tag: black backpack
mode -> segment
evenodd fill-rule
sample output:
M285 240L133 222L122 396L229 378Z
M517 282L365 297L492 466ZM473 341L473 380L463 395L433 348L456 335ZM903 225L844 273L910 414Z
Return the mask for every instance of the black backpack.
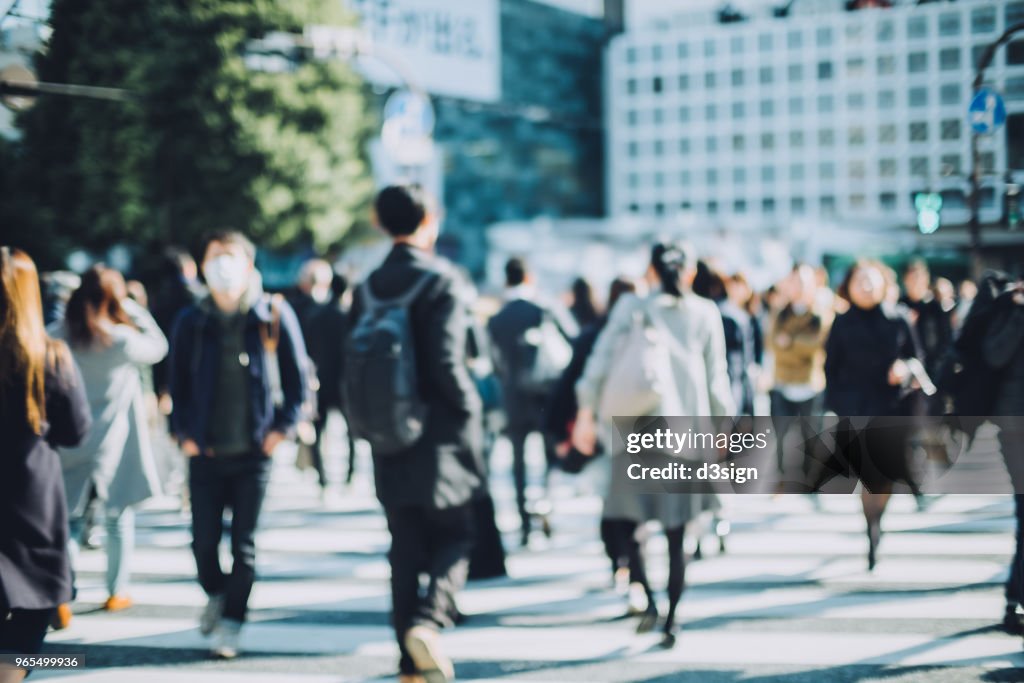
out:
M415 346L410 317L410 307L420 293L435 277L432 272L420 277L406 294L394 299L380 300L373 295L366 281L357 290L364 307L347 341L345 352L345 371L341 389L346 405L346 418L354 436L370 442L374 455L384 456L400 452L410 447L422 436L427 408L420 395L417 377Z

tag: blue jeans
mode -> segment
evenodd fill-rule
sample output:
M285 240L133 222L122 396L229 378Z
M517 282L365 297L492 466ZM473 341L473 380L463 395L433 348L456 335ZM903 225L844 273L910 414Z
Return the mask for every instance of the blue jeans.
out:
M197 456L189 459L189 482L191 494L193 549L200 584L208 596L222 596L224 600L223 617L244 623L249 598L255 578L255 534L270 475L272 460L258 451L250 454L234 456ZM230 526L232 566L229 572L224 572L220 564L219 547L224 529L223 515L227 507L233 512Z
M124 594L130 579L130 566L135 544L135 514L132 506L119 510L104 509L106 537L105 546L107 557L106 585L109 596ZM78 541L84 528L84 517L80 516L70 519L69 551L72 567L76 566L79 553Z

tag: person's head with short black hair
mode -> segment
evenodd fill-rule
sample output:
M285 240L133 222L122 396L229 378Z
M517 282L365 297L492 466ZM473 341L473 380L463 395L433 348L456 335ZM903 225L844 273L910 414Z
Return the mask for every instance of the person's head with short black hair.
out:
M906 266L903 273L903 281L904 289L908 299L913 302L921 301L929 297L930 293L931 281L930 271L926 262L921 259L913 259Z
M375 222L396 242L406 243L425 249L432 249L437 241L438 227L435 203L432 197L418 184L390 185L379 192L374 203Z
M513 257L506 262L505 269L506 286L512 288L526 283L529 278L529 272L525 261L521 258L517 257Z
M237 311L244 295L248 292L253 281L256 249L252 242L239 231L219 231L210 234L205 241L202 267L205 280L217 305L226 312Z
M663 292L678 297L682 296L685 291L691 288L697 270L697 260L693 250L687 243L675 241L664 241L656 243L652 248L650 268L653 272Z

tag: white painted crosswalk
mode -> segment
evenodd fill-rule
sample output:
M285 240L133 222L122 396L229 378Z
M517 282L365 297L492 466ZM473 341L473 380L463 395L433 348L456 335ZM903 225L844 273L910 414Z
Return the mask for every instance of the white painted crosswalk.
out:
M472 583L459 600L468 622L443 636L460 680L585 681L899 681L1024 680L1022 641L993 627L1003 612L1002 585L1012 545L1012 507L1007 497L947 496L935 500L928 512L917 512L912 499L895 498L885 519L880 564L872 574L865 570L866 541L856 496L823 496L819 513L807 498L738 496L725 501L732 528L725 554L710 553L687 567L688 588L681 610L683 629L676 649L659 650L657 635L636 636L624 614L625 599L610 588L610 571L597 537L598 497L572 495L571 486L560 486L555 509L555 536L509 556L510 578ZM361 477L328 511L318 503L312 483L283 461L277 465L259 540L259 580L253 594L251 620L241 637L244 656L233 662L210 661L195 622L205 599L194 579L187 521L167 499L141 513L132 594L137 606L117 614L101 613L103 553L84 552L79 567L80 600L72 627L48 638L48 652L84 653L87 667L77 672L37 671L34 680L65 678L82 683L158 682L259 683L274 681L305 683L394 680L397 659L388 617L387 533L367 480ZM497 489L502 524L509 522L509 542L515 535L515 511L508 497L504 456L499 452ZM664 586L663 543L655 533L649 544L654 585Z

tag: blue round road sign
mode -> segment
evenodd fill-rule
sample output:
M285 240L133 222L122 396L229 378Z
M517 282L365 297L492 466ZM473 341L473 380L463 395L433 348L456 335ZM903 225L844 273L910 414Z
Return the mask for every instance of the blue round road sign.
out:
M968 121L975 133L983 135L992 133L1006 123L1007 113L1005 103L1001 95L997 92L989 88L981 88L975 94L970 104L968 112Z

